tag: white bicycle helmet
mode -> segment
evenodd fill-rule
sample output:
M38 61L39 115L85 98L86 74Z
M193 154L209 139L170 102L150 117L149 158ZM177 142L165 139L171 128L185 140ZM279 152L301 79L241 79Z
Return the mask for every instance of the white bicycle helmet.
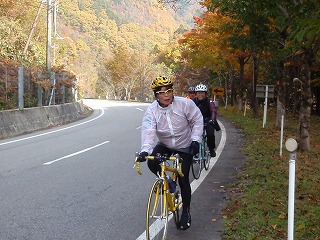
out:
M199 84L195 87L195 92L207 92L207 88L206 85L205 85L201 83Z

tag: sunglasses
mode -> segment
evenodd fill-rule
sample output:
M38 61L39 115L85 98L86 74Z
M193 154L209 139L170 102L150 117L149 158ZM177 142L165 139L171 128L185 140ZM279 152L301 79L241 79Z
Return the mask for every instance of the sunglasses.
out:
M175 89L171 88L169 89L168 89L164 91L157 91L156 94L162 95L169 94L173 93L173 90Z

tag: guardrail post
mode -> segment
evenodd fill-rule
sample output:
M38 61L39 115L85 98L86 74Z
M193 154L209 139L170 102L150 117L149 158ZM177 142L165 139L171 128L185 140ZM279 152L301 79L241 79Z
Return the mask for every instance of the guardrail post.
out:
M19 67L18 68L18 107L20 110L24 108L24 74L23 67L21 66Z
M281 128L280 143L280 157L282 157L282 150L283 146L282 148L283 139L283 135L284 121L284 116L282 113L281 120Z
M286 148L289 152L289 179L288 200L288 240L293 240L294 238L294 209L295 189L295 170L296 150L298 146L298 145L295 139L291 138L287 139L287 140L285 144Z
M43 99L42 91L42 87L40 83L38 83L37 86L38 102L37 105L38 107L42 107L42 97Z

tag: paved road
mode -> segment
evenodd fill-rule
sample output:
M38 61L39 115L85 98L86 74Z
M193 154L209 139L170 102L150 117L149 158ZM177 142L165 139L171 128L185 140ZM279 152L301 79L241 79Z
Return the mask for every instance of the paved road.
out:
M92 101L88 100L87 103L96 109L90 117L74 123L5 140L0 141L0 239L78 239L121 239L125 240L136 239L143 235L146 197L154 177L144 165L142 169L144 174L140 176L132 169L133 157L135 151L139 150L141 119L148 104L107 101ZM220 142L215 163L211 170L202 182L198 180L192 183L194 191L192 199L192 227L186 231L180 231L173 228L169 229L169 239L221 239L221 234L223 230L223 220L220 212L225 205L225 186L234 180L236 170L242 163L244 159L239 152L241 145L241 135L226 119L220 118L225 131L220 131L217 137L217 143ZM169 222L172 227L174 222Z

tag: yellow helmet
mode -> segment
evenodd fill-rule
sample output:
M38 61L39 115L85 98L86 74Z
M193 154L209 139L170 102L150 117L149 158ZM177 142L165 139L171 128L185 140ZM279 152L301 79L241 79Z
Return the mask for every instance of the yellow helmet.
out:
M152 90L156 90L158 86L159 87L171 85L173 85L173 81L167 77L161 76L158 77L152 82L151 87Z

